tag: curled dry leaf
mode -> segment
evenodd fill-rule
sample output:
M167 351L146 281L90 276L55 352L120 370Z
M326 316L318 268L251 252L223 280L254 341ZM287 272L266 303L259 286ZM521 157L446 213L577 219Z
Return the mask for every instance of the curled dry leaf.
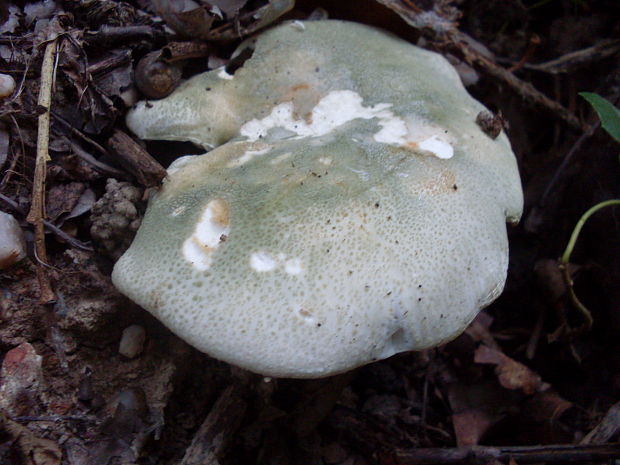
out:
M210 30L216 16L210 13L209 9L191 0L175 0L171 1L165 0L152 0L155 10L174 31L183 36L193 38L207 39Z
M452 416L453 425L458 447L476 446L484 434L493 424L494 420L489 413L481 410L472 409L468 409L458 413L454 413Z
M69 213L77 204L81 196L87 187L85 183L74 182L63 184L57 184L50 188L47 197L47 203L46 210L48 219L55 222L61 215Z
M265 5L253 11L239 14L239 10L245 5L246 1L234 0L221 0L211 2L210 6L205 5L201 6L191 0L177 0L173 1L161 0L152 0L156 11L173 30L182 36L206 40L225 41L233 40L249 35L270 24L292 9L295 4L294 0L271 0ZM223 11L226 20L222 25ZM219 25L215 25L218 20Z
M514 396L504 394L505 390L496 384L487 382L470 384L455 382L448 386L448 399L452 412L452 421L457 445L460 447L477 445L483 437L514 405Z
M493 317L484 311L480 312L466 330L465 334L469 335L475 342L481 342L490 347L495 349L499 348L490 331L490 328L493 322Z
M22 465L60 465L62 458L62 453L60 448L56 442L51 440L38 437L27 428L18 423L7 418L4 414L0 412L0 431L4 430L8 433L13 441L18 444L23 460Z
M515 361L498 350L490 348L485 345L481 345L475 352L474 360L476 363L497 365L495 371L498 377L500 384L507 389L521 389L524 393L529 395L534 393L540 389L543 385L540 376L521 363Z
M541 423L551 423L556 421L569 409L573 406L573 403L568 401L552 390L542 392L538 392L522 406L522 415L525 415L532 420Z
M126 49L120 49L118 50L112 50L108 56L93 65L89 66L89 71L92 71L93 80L98 90L102 92L108 97L121 97L124 92L132 86L132 73L131 52Z

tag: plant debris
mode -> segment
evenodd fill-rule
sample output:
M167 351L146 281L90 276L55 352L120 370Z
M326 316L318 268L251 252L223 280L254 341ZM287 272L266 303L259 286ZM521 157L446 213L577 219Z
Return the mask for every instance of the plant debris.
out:
M318 2L310 0L181 0L171 1L41 0L0 2L0 211L10 213L26 241L25 258L0 271L0 462L4 465L108 465L119 463L195 464L256 464L403 465L415 463L601 463L620 458L620 286L620 225L617 206L605 209L585 223L566 269L575 292L591 314L592 328L577 333L568 329L583 326L583 316L575 309L556 263L582 213L603 200L620 197L617 142L602 131L596 114L577 93L594 92L617 108L620 101L620 5L612 0L547 2L366 0L355 2ZM202 152L191 144L137 141L124 126L124 114L139 99L159 97L144 86L145 75L164 80L165 93L197 73L222 66L232 75L252 54L231 56L238 44L281 20L323 19L327 16L375 25L469 66L468 90L490 110L480 122L490 137L505 130L518 157L526 201L525 221L510 230L510 268L504 294L474 320L464 334L436 350L400 354L334 378L311 381L263 378L219 362L191 348L115 290L110 281L111 265L129 245L140 223L149 191L158 188L170 163L180 156Z

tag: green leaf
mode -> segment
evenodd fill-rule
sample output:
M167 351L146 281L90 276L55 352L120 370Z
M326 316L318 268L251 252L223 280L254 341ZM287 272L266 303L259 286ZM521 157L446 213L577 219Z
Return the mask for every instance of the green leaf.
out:
M620 142L620 110L617 108L610 102L597 94L588 92L582 92L578 94L589 102L598 114L601 121L602 126L616 141Z

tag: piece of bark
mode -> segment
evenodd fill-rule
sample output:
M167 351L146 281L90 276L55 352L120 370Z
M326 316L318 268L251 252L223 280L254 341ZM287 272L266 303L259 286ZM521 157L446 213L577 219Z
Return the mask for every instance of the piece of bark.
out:
M602 444L606 442L620 431L620 402L616 402L609 410L605 416L597 426L589 433L584 437L580 444Z
M159 31L149 26L144 25L126 26L108 26L104 25L98 31L89 31L85 34L84 39L89 45L110 46L121 43L125 44L136 41L145 40L152 43L161 38L163 34Z
M115 130L109 139L107 144L110 151L114 154L121 165L128 171L134 175L139 183L146 187L153 187L158 186L166 175L166 170L141 146L128 135L120 130Z
M212 47L205 43L200 41L184 41L182 42L171 42L161 49L162 58L169 62L173 62L181 60L185 60L191 58L196 58L207 57L212 50Z
M180 465L219 465L217 455L221 453L227 445L243 419L247 405L242 395L243 389L239 386L234 384L225 389L213 406L210 412L195 435L182 460Z

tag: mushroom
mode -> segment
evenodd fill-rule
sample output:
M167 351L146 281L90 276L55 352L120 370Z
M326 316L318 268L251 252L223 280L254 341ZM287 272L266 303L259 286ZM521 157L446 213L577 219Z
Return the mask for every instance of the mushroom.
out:
M164 100L139 103L127 116L128 126L141 138L192 141L213 150L204 155L183 157L173 162L161 190L152 196L144 220L131 247L114 266L113 281L120 291L151 312L182 339L212 356L266 376L305 378L329 376L405 351L431 348L458 336L479 311L502 293L508 262L507 221L517 221L522 211L522 194L516 162L506 135L491 139L476 125L476 116L485 108L466 93L453 67L439 55L414 46L374 28L342 21L295 22L271 29L256 38L253 55L232 75L222 68L191 78Z

